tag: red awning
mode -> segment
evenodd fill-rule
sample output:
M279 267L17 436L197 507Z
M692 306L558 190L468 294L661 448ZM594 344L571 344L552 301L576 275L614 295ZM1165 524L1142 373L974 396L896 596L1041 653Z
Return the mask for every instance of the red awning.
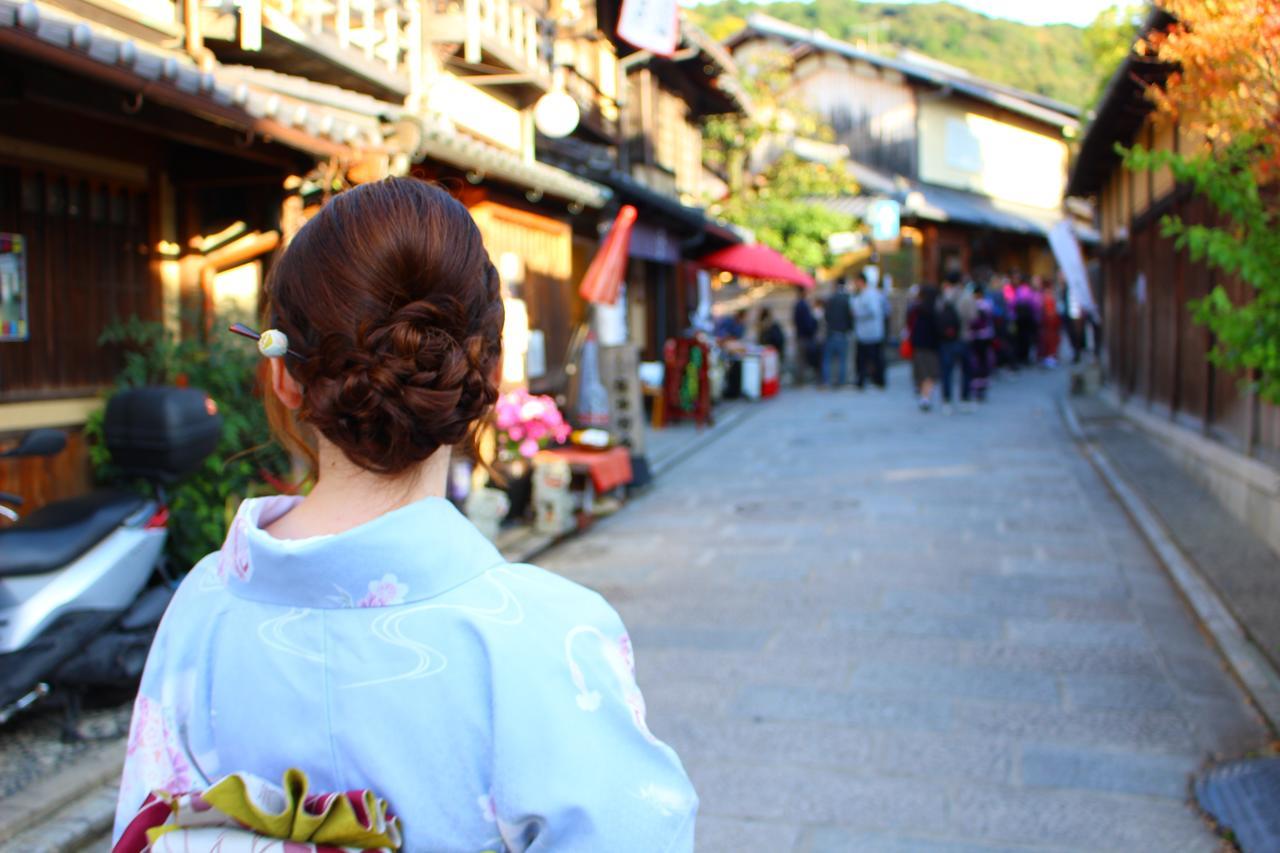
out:
M637 219L637 208L625 204L619 211L611 229L589 266L580 285L580 295L589 302L610 305L617 301L626 271L632 229Z
M730 246L699 259L699 265L729 272L743 277L801 285L805 287L814 287L813 279L775 250L759 243Z

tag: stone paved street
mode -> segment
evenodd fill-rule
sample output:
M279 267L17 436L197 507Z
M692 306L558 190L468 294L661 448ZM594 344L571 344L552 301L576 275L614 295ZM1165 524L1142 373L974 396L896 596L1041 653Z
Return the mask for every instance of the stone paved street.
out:
M1215 850L1218 842L1188 803L1188 776L1213 755L1232 755L1263 740L1263 728L1139 535L1066 435L1055 406L1063 374L1030 374L995 386L993 402L973 415L922 415L913 409L900 369L888 393L789 391L665 476L652 492L591 533L543 557L541 563L605 593L630 626L654 732L678 749L701 795L700 851Z

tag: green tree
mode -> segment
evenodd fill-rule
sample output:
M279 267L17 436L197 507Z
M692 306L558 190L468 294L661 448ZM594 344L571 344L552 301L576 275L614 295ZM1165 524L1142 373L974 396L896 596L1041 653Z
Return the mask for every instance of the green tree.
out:
M730 192L725 198L710 201L711 212L730 222L752 230L759 241L784 254L794 263L808 270L832 265L833 259L827 247L829 235L856 228L854 218L837 213L822 205L819 200L858 193L857 184L841 162L828 164L805 161L788 150L757 172L751 171L751 160L770 140L796 137L829 141L832 132L801 105L786 98L791 61L784 52L759 58L751 67L743 69L743 84L754 104L751 113L712 117L705 127L707 160L725 172Z
M759 11L800 27L822 29L835 38L864 43L886 53L898 47L909 48L968 71L980 77L1084 107L1115 66L1098 67L1085 47L1082 28L1069 25L1032 26L984 15L948 2L894 3L851 2L847 0L782 0L758 4L744 0L724 0L701 4L687 10L705 29L723 38L733 21L742 21Z
M1082 32L1083 47L1088 56L1097 82L1090 103L1097 103L1111 76L1130 53L1148 8L1145 3L1121 3L1113 5L1099 13Z
M1242 373L1265 401L1280 404L1280 142L1280 0L1163 0L1162 5L1178 22L1164 31L1150 34L1137 45L1137 51L1171 68L1166 82L1148 88L1158 122L1178 121L1178 131L1204 142L1178 152L1135 149L1125 152L1128 167L1141 170L1169 168L1177 180L1189 185L1215 208L1222 224L1195 224L1170 215L1161 226L1191 257L1243 282L1249 290L1239 302L1220 284L1206 298L1191 303L1196 319L1212 331L1215 342L1211 357L1215 364Z

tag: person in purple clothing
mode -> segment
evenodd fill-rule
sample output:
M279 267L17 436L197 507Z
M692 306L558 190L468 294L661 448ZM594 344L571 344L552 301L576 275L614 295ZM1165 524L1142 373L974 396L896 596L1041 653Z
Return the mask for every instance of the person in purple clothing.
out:
M994 343L996 335L995 312L992 301L988 298L982 285L978 284L974 287L973 298L973 313L969 325L969 347L968 356L970 363L970 394L980 403L985 402L990 383L991 372L995 362Z
M1016 326L1016 354L1017 364L1021 366L1031 366L1031 353L1038 336L1042 302L1036 289L1024 279L1015 288L1014 311Z

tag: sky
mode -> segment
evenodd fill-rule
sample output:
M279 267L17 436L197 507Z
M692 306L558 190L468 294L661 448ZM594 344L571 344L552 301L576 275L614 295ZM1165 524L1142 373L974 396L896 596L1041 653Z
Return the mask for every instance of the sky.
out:
M1081 26L1089 24L1099 12L1114 4L1114 0L949 0L954 3L994 17L1006 18L1030 24L1069 23ZM915 0L904 0L904 2L915 2Z

